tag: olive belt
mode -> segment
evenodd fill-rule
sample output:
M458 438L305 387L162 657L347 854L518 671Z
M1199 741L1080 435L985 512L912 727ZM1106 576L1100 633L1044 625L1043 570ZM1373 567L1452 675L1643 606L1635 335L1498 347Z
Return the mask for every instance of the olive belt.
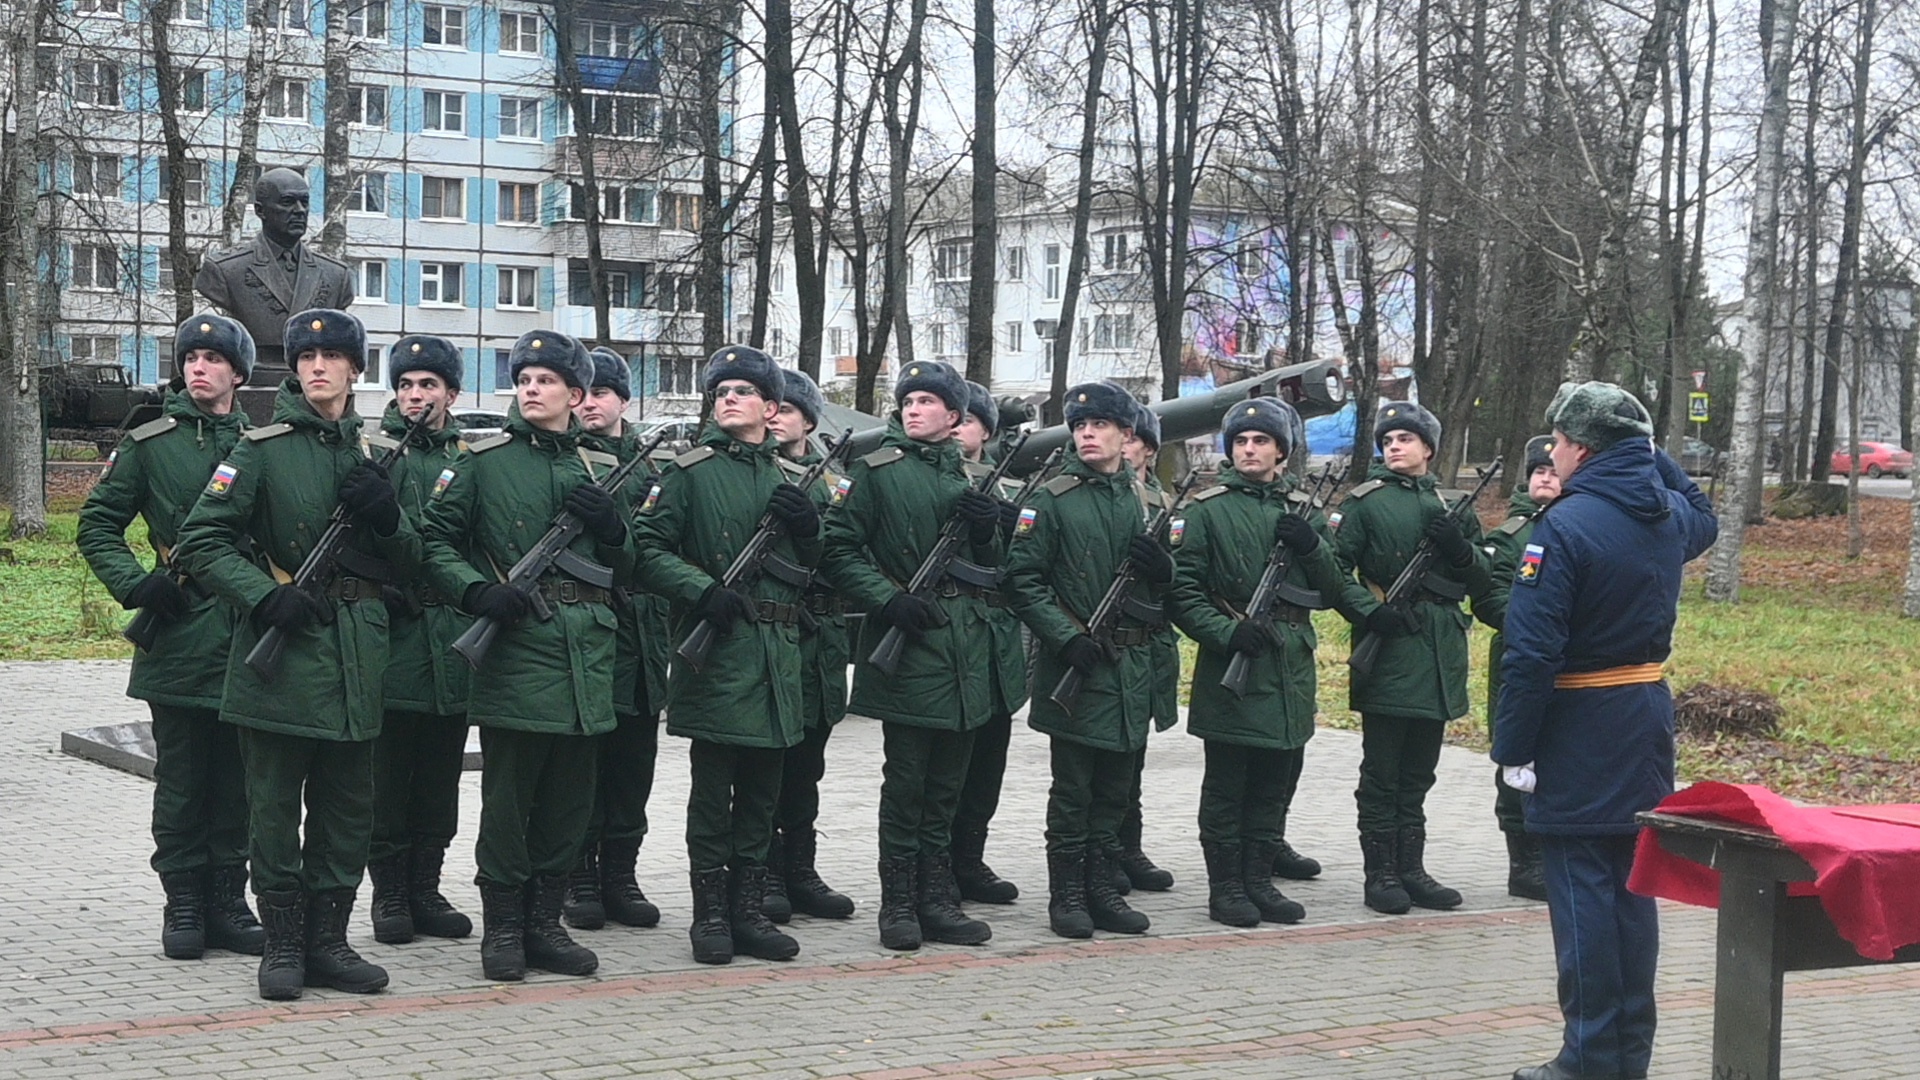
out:
M1661 682L1664 678L1664 666L1661 662L1621 666L1596 671L1563 673L1555 676L1554 685L1556 689L1582 689L1605 688Z
M1109 635L1111 644L1116 647L1131 647L1149 644L1154 641L1156 632L1153 628L1135 625L1125 625L1112 628Z
M566 578L556 580L544 579L539 582L539 593L550 603L574 604L581 603L592 603L611 604L613 599L612 590Z
M941 580L935 588L935 595L944 598L970 597L979 600L990 607L1006 607L1006 601L997 588L962 583L951 577Z
M806 610L803 605L762 599L754 602L757 621L793 625L800 625L802 613Z
M379 600L383 598L381 582L350 576L336 576L328 581L325 590L325 594L328 598L348 601Z
M1311 624L1312 609L1282 601L1275 601L1272 606L1271 617L1274 622L1298 626ZM1217 609L1230 618L1240 620L1247 618L1247 614L1236 605L1216 595L1212 600Z
M807 611L815 615L832 616L840 616L846 614L848 609L844 598L835 593L823 592L808 592L804 598L804 605Z
M441 594L429 584L422 583L415 586L412 591L415 600L421 607L442 606L450 605L451 601Z

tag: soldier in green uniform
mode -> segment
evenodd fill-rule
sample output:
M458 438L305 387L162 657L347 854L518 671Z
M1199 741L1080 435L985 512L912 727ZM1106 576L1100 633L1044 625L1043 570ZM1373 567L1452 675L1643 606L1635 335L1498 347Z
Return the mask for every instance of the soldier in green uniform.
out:
M235 612L178 572L172 556L181 522L218 463L233 451L247 420L234 407L235 389L250 376L256 355L252 338L239 322L211 313L192 316L176 331L173 357L176 377L164 400L162 417L133 429L113 453L79 515L77 546L96 576L126 609L147 609L159 625L151 647L135 651L127 696L148 702L155 750L152 867L159 874L165 894L162 949L170 959L197 959L209 947L260 955L265 935L245 900L248 815L236 730L218 720L225 648L233 633ZM136 515L144 518L157 563L151 573L137 561L124 536Z
M659 710L664 698L668 631L659 598L635 590L615 589L619 627L613 677L615 730L598 737L598 770L592 814L584 844L569 877L565 916L575 929L600 929L608 918L623 925L646 928L658 925L661 913L638 886L635 865L648 828L647 805L653 784L658 748ZM585 431L581 444L626 462L640 452L640 442L623 417L631 398L631 378L626 360L611 350L601 346L590 351L594 367L591 387L575 411ZM627 482L617 498L629 518L651 484L650 478L637 477Z
M467 740L468 667L449 647L469 623L438 591L419 579L387 585L385 590L390 620L383 723L373 751L375 805L367 872L373 886L369 907L376 940L390 944L408 943L416 935L464 939L473 925L440 891L441 867L458 825L458 791ZM463 364L458 347L443 337L415 335L398 340L391 349L388 378L396 396L383 413L380 434L367 438L376 456L408 440L390 474L410 522L419 529L433 485L462 449L459 429L448 421L448 410L459 394ZM424 411L427 427L408 438L409 424Z
M564 509L585 526L570 547L571 556L610 568L616 581L632 571L632 546L621 506L593 481L618 465L613 457L583 446L585 432L572 412L592 382L593 364L582 344L558 331L531 331L517 339L508 357L516 396L503 433L473 442L435 481L423 525L429 581L468 614L493 618L503 627L471 681L468 718L481 729L482 801L476 859L483 911L482 967L489 980L519 980L529 966L558 974L587 975L597 968L596 954L572 940L560 923L567 873L576 860L593 806L596 736L614 729L613 676L617 622L613 592L554 567L537 585L554 617L535 619L529 594L502 583L507 573Z
M1187 730L1205 741L1205 770L1199 804L1199 831L1209 875L1209 917L1230 926L1251 926L1263 921L1292 923L1304 918L1305 908L1272 887L1273 867L1314 727L1317 685L1312 611L1344 601L1342 581L1329 545L1321 541L1321 518L1284 464L1295 448L1295 410L1274 398L1255 398L1231 408L1221 428L1231 465L1219 484L1198 496L1171 529L1178 570L1171 605L1176 623L1198 644ZM1269 626L1249 621L1248 608L1276 543L1288 549L1288 571ZM1243 697L1220 685L1235 653L1247 653L1251 665Z
M988 722L974 733L972 749L952 828L952 865L961 896L972 902L1011 904L1020 894L1015 884L1000 877L983 859L990 825L999 803L1012 731L1012 716L1028 699L1026 646L1019 622L999 594L988 596L994 706ZM985 386L968 380L968 407L954 436L960 446L969 480L976 483L992 471L994 460L989 457L999 425L999 407ZM1010 538L1018 508L1006 500L1017 496L1017 484L1007 481L995 496L1002 500L1003 531Z
M821 554L821 517L812 500L791 481L805 470L781 457L768 428L784 396L784 379L776 363L760 350L733 344L711 357L702 383L712 398L712 417L695 448L669 464L646 496L638 520L639 584L672 603L676 643L705 619L719 635L701 667L676 661L669 674L667 733L690 739L691 778L686 829L694 910L690 939L696 962L729 963L736 952L768 960L791 960L800 946L765 916L767 861L786 752L806 735L801 634L807 582ZM769 513L782 531L759 575L728 587L720 579Z
M1472 604L1475 617L1496 631L1489 646L1488 689L1488 718L1495 716L1502 682L1501 662L1504 652L1502 628L1509 595L1537 517L1560 493L1560 480L1551 459L1552 435L1535 436L1525 445L1524 472L1510 499L1509 518L1488 533L1483 546L1490 560L1491 590ZM1495 768L1495 816L1505 839L1509 857L1508 893L1512 896L1544 902L1547 898L1538 838L1525 832L1524 794L1507 785L1501 768Z
M853 900L829 887L816 871L817 822L826 746L833 729L846 714L847 674L850 652L844 603L822 574L815 573L805 587L805 603L811 620L802 624L802 697L805 716L805 737L786 751L769 861L766 913L776 922L786 922L794 911L820 918L847 919L854 913ZM817 384L802 371L783 368L783 401L768 427L785 461L810 469L822 456L807 441L819 424L825 400ZM828 474L807 493L820 513L829 511L840 477Z
M826 571L849 602L867 613L858 645L850 711L883 721L884 759L879 811L880 937L887 949L916 949L926 940L952 944L984 944L992 928L962 912L951 860L951 830L974 735L994 711L992 605L1004 549L999 502L969 486L954 432L969 408L966 383L952 367L933 360L907 365L895 385L896 415L879 449L854 461L842 484L846 494L826 528ZM905 589L951 520L961 527L960 557L931 600ZM873 666L869 657L889 627L898 627L908 639L892 675Z
M372 824L372 745L381 728L389 619L380 586L409 576L420 560L420 541L383 470L367 459L350 390L365 361L365 331L353 315L315 308L289 319L283 345L295 372L279 389L271 425L250 429L213 474L181 527L175 560L191 578L213 590L238 612L227 665L220 717L237 726L250 808L251 868L266 935L259 975L260 995L273 1001L297 998L306 984L368 994L386 987L387 972L361 958L347 942L347 923L366 862ZM325 530L337 504L351 524L350 537L320 598L291 584L292 576ZM273 679L264 677L243 661L268 627L287 634L285 650Z
M1161 496L1150 494L1126 465L1123 448L1137 421L1136 402L1116 383L1091 382L1069 389L1064 407L1076 454L1058 476L1042 485L1020 510L1008 558L1005 594L1038 643L1034 679L1041 692L1033 697L1029 723L1050 738L1052 780L1048 800L1046 836L1049 874L1049 924L1060 937L1086 938L1096 930L1138 934L1150 928L1147 916L1130 908L1116 888L1110 861L1117 847L1116 833L1126 815L1135 762L1146 741L1158 694L1158 596L1174 578L1172 555L1141 527ZM1136 576L1132 601L1107 640L1093 638L1087 626L1118 573L1130 562ZM1071 712L1054 701L1049 693L1070 667L1085 680Z
M1405 913L1412 904L1443 911L1460 905L1460 893L1437 882L1424 868L1425 825L1424 800L1433 783L1446 723L1467 712L1467 615L1460 607L1463 598L1484 596L1491 587L1487 556L1477 547L1479 519L1468 513L1465 532L1446 514L1466 493L1438 491L1428 469L1442 434L1438 419L1418 404L1402 401L1381 405L1374 424L1374 442L1382 457L1332 517L1334 549L1343 576L1366 590L1349 589L1356 643L1364 632L1385 638L1375 667L1368 677L1355 673L1350 684L1350 707L1362 715L1363 757L1356 796L1361 844L1366 868L1365 900L1370 909L1393 914ZM1410 598L1389 606L1382 598L1424 538L1431 539L1440 557Z
M1136 757L1134 775L1130 788L1127 813L1117 833L1118 847L1113 864L1121 871L1123 895L1129 887L1150 891L1168 891L1174 886L1173 874L1157 865L1143 850L1142 788L1146 753L1144 745ZM1178 686L1181 662L1177 637L1170 621L1156 633L1154 729L1163 733L1179 723ZM1159 417L1146 404L1137 404L1135 424L1124 448L1127 466L1148 490L1157 494L1165 491L1154 468L1161 441Z

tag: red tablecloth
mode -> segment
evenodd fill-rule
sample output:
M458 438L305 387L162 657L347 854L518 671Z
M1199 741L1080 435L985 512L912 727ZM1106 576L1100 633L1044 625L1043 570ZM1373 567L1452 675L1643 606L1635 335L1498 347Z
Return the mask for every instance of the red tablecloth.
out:
M1716 819L1772 831L1813 868L1817 880L1792 886L1793 895L1816 895L1840 934L1865 958L1888 961L1897 949L1920 942L1920 827L1898 822L1906 818L1920 819L1920 807L1887 807L1879 821L1829 808L1799 807L1761 786L1702 782L1669 796L1656 810L1682 815ZM1707 907L1718 907L1720 872L1662 850L1652 828L1641 833L1629 887L1634 892Z

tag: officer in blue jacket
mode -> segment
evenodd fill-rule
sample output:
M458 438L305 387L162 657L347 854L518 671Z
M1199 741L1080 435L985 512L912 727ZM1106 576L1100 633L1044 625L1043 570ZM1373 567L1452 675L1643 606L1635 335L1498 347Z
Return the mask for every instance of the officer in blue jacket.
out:
M1555 436L1551 456L1564 493L1539 520L1518 564L1504 622L1503 686L1494 720L1492 755L1513 787L1530 792L1525 810L1528 831L1540 835L1565 1026L1563 1049L1552 1062L1516 1071L1515 1080L1646 1077L1654 1032L1658 926L1654 900L1627 892L1640 812L1652 808L1674 790L1673 700L1661 670L1669 654L1684 565L1713 544L1718 526L1710 503L1678 465L1651 445L1652 423L1642 403L1616 385L1564 383L1546 414Z

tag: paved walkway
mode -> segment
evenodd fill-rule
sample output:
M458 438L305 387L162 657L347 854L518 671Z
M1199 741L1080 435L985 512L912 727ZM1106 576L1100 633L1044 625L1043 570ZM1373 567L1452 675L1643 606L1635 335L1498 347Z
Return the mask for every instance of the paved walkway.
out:
M291 1006L267 1007L252 996L254 960L217 953L197 964L166 961L158 950L159 885L147 869L149 783L57 752L61 730L144 718L143 707L122 697L122 663L0 664L0 1077L248 1076L591 1077L1205 1077L1500 1078L1557 1050L1550 938L1543 909L1504 896L1504 852L1490 816L1490 765L1449 747L1434 798L1430 867L1468 896L1460 913L1382 918L1361 907L1351 811L1358 737L1325 730L1313 742L1291 829L1296 845L1328 864L1323 879L1288 889L1310 912L1302 926L1227 933L1204 918L1204 878L1193 818L1201 767L1198 741L1177 731L1156 738L1146 779L1147 849L1179 878L1173 893L1134 897L1155 922L1151 936L1066 943L1046 932L1041 834L1046 783L1045 740L1019 727L990 861L1027 891L1017 906L985 912L996 932L989 946L888 954L876 941L875 821L879 752L878 725L851 718L830 744L821 847L822 873L861 905L851 923L795 920L802 956L782 966L746 960L716 970L691 963L681 826L686 786L685 743L665 738L654 802L655 835L642 852L642 882L666 911L661 928L579 934L602 958L598 977L582 980L536 975L523 985L488 984L480 974L476 941L379 946L356 911L354 943L393 974L391 990L368 999L318 990ZM1787 998L1786 1075L1841 1079L1920 1075L1920 966L1794 975ZM1712 914L1666 908L1655 1077L1706 1077L1712 1014ZM470 848L478 810L477 776L464 780L462 837L448 857L449 894L477 917Z

